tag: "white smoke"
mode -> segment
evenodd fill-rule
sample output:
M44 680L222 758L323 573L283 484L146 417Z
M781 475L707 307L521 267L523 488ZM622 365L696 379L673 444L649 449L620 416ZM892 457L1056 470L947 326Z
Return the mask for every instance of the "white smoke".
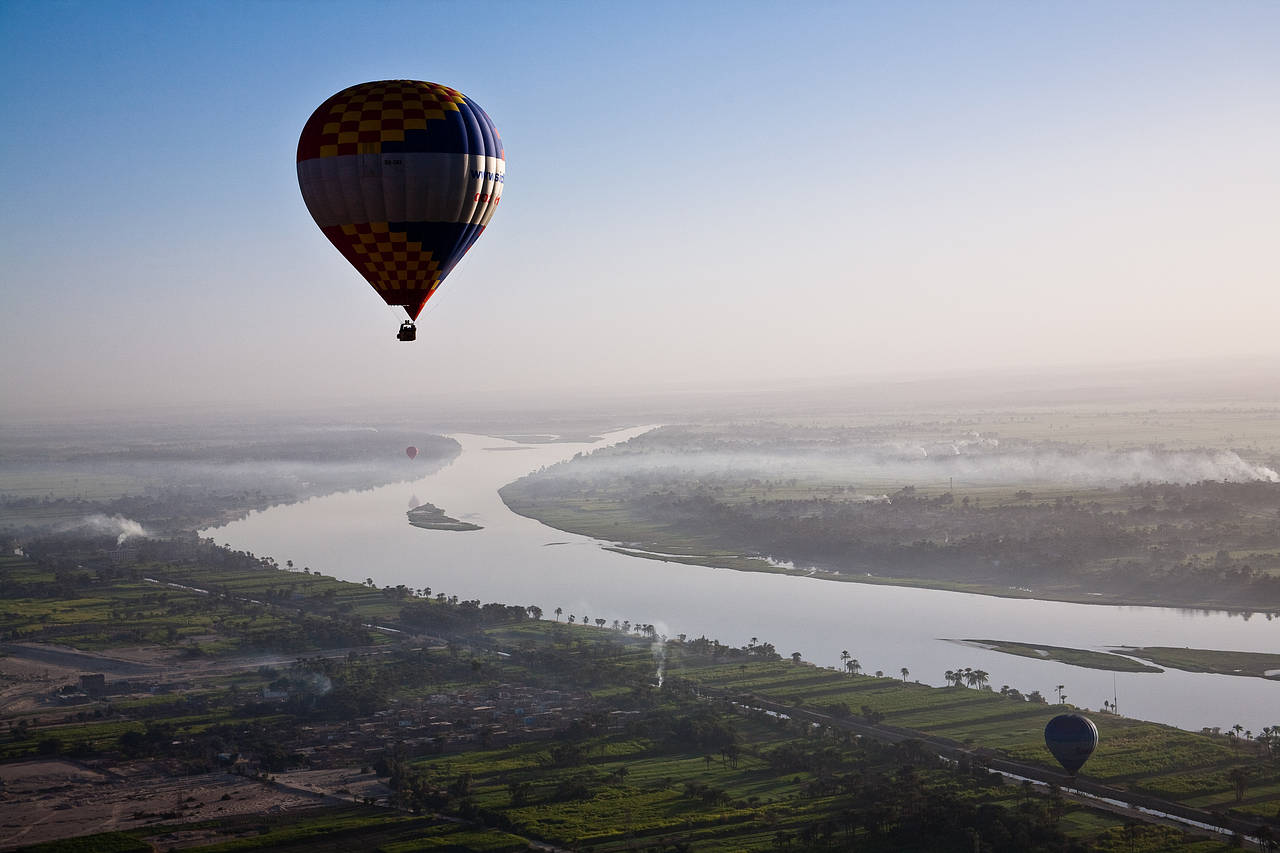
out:
M87 528L96 533L109 535L113 534L117 535L116 544L121 545L130 538L150 538L151 534L139 523L119 515L109 516L99 513L87 517L80 523L73 525L68 529L80 529Z
M825 479L896 481L908 484L940 482L950 478L970 484L1030 484L1053 482L1090 486L1113 486L1146 482L1185 484L1208 481L1280 483L1280 473L1265 465L1247 461L1234 451L1205 449L1180 451L1153 449L1111 450L1085 447L1073 448L1002 444L997 439L972 436L928 444L887 442L804 448L770 453L756 448L724 449L659 450L641 453L598 453L544 470L547 478L609 476L731 478L755 477L776 482L790 477L820 476Z
M1065 482L1094 485L1112 485L1128 483L1153 482L1184 484L1204 481L1263 482L1280 483L1280 473L1266 466L1248 462L1232 451L1206 451L1172 452L1137 450L1116 452L1088 450L1074 453L1056 451L1006 454L961 455L935 460L937 473L971 482L1009 483L1028 482Z
M315 695L324 696L332 691L332 682L324 673L310 672L305 675L303 680L307 687L309 692Z
M656 686L660 689L663 685L665 675L666 653L666 644L664 640L656 640L650 645L655 662L656 668Z

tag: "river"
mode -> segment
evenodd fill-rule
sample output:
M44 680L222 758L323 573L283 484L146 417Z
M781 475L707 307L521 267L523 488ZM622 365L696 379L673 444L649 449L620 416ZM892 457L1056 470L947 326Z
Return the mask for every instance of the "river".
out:
M1052 702L1061 683L1069 703L1094 710L1116 697L1120 713L1192 729L1240 724L1253 732L1280 723L1280 681L1169 670L1153 673L1113 673L1005 654L951 642L961 638L983 638L1102 650L1117 646L1168 646L1280 653L1280 621L1216 611L1064 603L832 581L695 566L631 557L604 550L608 543L555 530L509 511L497 494L498 488L538 468L644 432L644 427L610 433L600 442L525 444L479 435L455 434L463 453L445 468L416 480L360 491L343 492L268 509L200 534L221 543L351 581L424 588L468 599L540 606L549 620L558 606L569 617L651 623L664 635L703 635L740 647L754 638L772 643L783 656L798 651L817 665L839 667L842 649L860 661L864 672L898 676L905 666L911 679L940 686L946 670L968 667L987 671L994 688L1007 684L1026 693L1037 689ZM427 531L407 524L406 509L428 501L455 518L484 526L481 531Z

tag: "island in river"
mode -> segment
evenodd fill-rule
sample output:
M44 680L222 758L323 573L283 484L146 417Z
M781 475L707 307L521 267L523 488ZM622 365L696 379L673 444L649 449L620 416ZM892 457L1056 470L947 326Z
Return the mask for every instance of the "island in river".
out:
M483 529L482 526L460 520L447 516L443 510L430 503L424 503L406 512L410 525L425 529L455 531L471 531Z

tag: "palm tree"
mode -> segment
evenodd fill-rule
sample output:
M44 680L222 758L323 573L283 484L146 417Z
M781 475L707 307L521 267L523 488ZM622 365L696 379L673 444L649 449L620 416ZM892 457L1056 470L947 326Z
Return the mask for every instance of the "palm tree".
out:
M1063 692L1065 685L1059 683L1056 688L1058 695L1058 704L1064 704L1065 696Z
M846 665L851 656L849 651L847 649L842 651L841 655L841 659L842 663Z
M845 665L847 670L850 674L857 675L861 669L861 664L857 659L853 658L847 661Z
M1246 769L1237 767L1228 772L1227 778L1234 783L1236 804L1242 802L1249 779L1249 773Z
M989 680L989 674L982 670L970 670L966 669L966 681L969 685L977 689L981 689L986 686Z
M1274 757L1280 745L1280 726L1269 726L1263 728L1257 738L1257 742L1263 747L1269 757Z
M560 607L556 607L554 611L556 617L556 621L558 621L564 610Z
M897 671L902 673L902 683L905 684L907 683L907 676L911 674L911 670L907 669L905 666L901 669Z
M947 670L944 674L944 678L949 686L958 683L957 678L957 672L953 670Z

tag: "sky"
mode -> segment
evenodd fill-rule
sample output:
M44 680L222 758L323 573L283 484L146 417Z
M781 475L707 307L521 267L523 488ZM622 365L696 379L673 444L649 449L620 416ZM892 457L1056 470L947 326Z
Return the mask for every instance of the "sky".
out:
M496 400L676 387L765 384L1012 367L1027 369L1205 358L1280 359L1280 3L1272 2L619 2L5 2L0 4L0 109L0 410L26 414L182 405L383 405L476 395ZM392 78L429 80L459 89L487 110L502 134L508 163L502 206L485 234L428 305L413 345L393 339L400 320L315 228L298 191L294 158L302 123L326 97L356 82Z

